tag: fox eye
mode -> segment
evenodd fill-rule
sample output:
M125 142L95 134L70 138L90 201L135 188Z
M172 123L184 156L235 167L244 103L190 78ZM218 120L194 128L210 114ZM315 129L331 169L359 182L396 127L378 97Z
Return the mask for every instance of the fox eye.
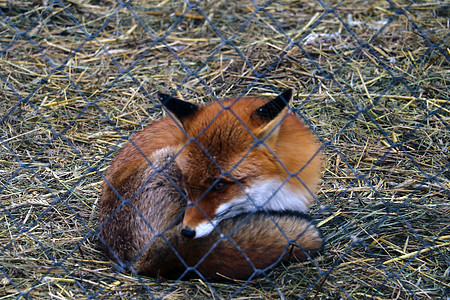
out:
M214 192L218 192L223 190L225 188L226 184L225 182L220 182L222 181L218 182L212 187L212 191Z

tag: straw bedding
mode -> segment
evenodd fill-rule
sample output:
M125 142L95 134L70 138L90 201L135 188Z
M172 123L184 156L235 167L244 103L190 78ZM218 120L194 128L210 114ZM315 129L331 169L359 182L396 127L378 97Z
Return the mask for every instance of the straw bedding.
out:
M204 1L192 9L183 1L134 1L127 7L113 1L63 1L64 5L47 1L8 1L1 1L0 34L0 100L0 210L0 295L4 298L27 296L35 298L83 298L87 295L103 298L145 298L149 296L170 298L271 298L304 296L311 298L435 299L447 296L450 288L449 173L449 25L448 2L427 1L411 4L407 1L396 1L397 12L385 1L324 1L328 11L317 1L274 1L258 12L250 1ZM170 92L177 90L178 98L200 103L246 94L272 97L274 89L295 88L294 105L322 142L325 157L322 188L311 212L328 241L325 249L311 262L280 266L264 277L247 282L210 283L201 281L165 281L116 272L99 248L95 231L97 227L97 205L103 174L114 154L130 135L163 115L154 98L157 91Z

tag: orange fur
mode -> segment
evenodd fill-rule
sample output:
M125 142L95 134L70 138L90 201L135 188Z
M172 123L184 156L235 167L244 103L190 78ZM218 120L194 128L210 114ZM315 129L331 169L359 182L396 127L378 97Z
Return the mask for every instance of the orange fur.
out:
M323 242L320 233L312 223L302 215L290 212L282 213L272 212L270 217L264 213L256 213L252 215L240 215L223 221L216 227L220 233L215 231L206 237L197 239L189 239L181 235L182 223L180 217L186 207L186 202L180 194L176 186L181 185L181 173L173 161L174 147L168 147L155 152L150 158L155 168L147 167L131 178L131 189L119 195L125 200L131 199L131 204L120 205L121 201L115 193L111 193L109 185L105 185L100 201L100 233L104 249L111 259L126 268L133 269L140 274L154 277L159 276L175 279L179 278L186 270L185 264L195 268L205 277L211 279L246 279L255 273L255 268L263 270L272 267L280 262L302 261L321 247ZM198 276L194 271L183 276L186 278ZM158 173L155 169L164 169L164 173ZM221 234L225 237L221 241ZM135 192L140 188L140 192Z
M247 191L258 193L259 182L263 186L264 181L276 178L296 194L311 202L320 177L320 157L317 153L318 146L309 131L295 115L284 110L270 122L253 113L268 101L260 98L249 97L236 100L228 100L199 107L198 111L182 119L179 125L168 116L150 125L131 139L117 155L106 173L99 205L100 209L100 234L105 250L114 261L125 264L141 273L153 276L160 274L167 277L177 277L186 269L172 250L172 246L189 266L196 265L221 236L215 230L202 238L190 240L180 234L182 228L192 228L216 218L218 208L239 198L245 200ZM230 233L245 219L244 223L231 236L243 253L227 240L220 241L214 249L197 268L207 277L218 278L220 274L234 278L247 278L254 270L247 258L258 268L267 268L278 261L294 259L284 251L292 239L302 248L295 248L292 254L302 261L306 258L306 254L321 248L322 240L318 229L301 215L280 211L273 218L289 239L284 237L270 217L261 212L248 217L240 212L228 215L217 224L217 229L224 234ZM180 126L195 140L189 142ZM255 146L255 139L265 139L264 144ZM180 191L186 194L192 205L188 205ZM210 187L218 182L225 184L216 189ZM160 237L163 232L171 247Z
M194 228L208 217L212 221L216 208L240 194L244 195L242 189L257 180L263 180L277 177L282 182L286 180L292 189L300 191L310 202L313 198L312 193L316 192L321 172L321 161L317 143L309 131L294 114L285 112L276 137L267 139L266 145L250 150L260 129L267 125L264 121L252 115L253 111L265 104L267 100L249 97L240 99L236 102L232 100L221 101L221 105L215 102L207 106L201 107L197 113L183 121L184 128L190 137L195 137L198 141L189 143L181 152L176 161L182 173L189 200L198 204L187 209L183 225ZM206 193L199 201L198 198L220 177L225 181L231 183L227 191L219 193ZM232 106L227 110L223 110L222 106ZM231 174L223 176L223 172L228 172ZM239 185L234 183L242 180Z

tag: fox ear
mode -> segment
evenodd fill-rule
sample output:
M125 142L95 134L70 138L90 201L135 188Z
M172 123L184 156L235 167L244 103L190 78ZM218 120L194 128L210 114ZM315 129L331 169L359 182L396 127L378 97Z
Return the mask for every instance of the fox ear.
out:
M163 106L176 116L182 123L185 118L186 118L193 114L198 110L198 106L194 104L178 99L170 95L158 92L158 97L161 102Z
M292 95L292 90L290 89L284 92L280 95L264 105L254 111L254 113L262 119L268 122L254 133L259 140L263 140L268 146L275 141L278 135L280 126L278 125L284 117L285 113L288 109L288 104L291 99Z
M270 121L277 117L282 110L286 108L292 97L292 89L288 89L278 96L269 102L254 111L254 113L262 119L268 121Z

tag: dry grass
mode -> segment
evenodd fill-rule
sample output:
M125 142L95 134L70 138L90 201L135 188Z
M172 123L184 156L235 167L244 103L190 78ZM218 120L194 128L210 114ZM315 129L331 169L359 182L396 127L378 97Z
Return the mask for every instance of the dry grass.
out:
M180 298L271 298L304 296L310 298L436 299L449 297L450 281L449 131L449 4L442 1L424 1L410 6L408 1L395 1L396 5L408 11L397 16L382 32L376 33L395 12L386 1L345 1L333 12L324 14L324 8L316 1L275 1L254 16L244 29L240 29L256 9L250 1L204 1L197 7L190 10L178 21L187 7L184 1L134 1L130 6L141 19L140 24L129 9L113 1L64 1L65 9L56 4L47 9L46 1L7 1L0 1L3 14L0 18L0 131L0 217L0 298L30 297L37 298L83 298L87 295L103 298L147 298L150 292L153 297ZM103 173L115 151L131 134L162 115L152 98L158 90L172 91L179 87L179 97L194 101L211 101L213 95L219 98L236 96L250 86L249 94L270 96L273 92L271 85L281 90L289 86L297 91L295 105L323 142L327 159L319 205L312 210L328 241L324 251L312 262L278 267L267 277L248 282L220 283L162 281L116 273L99 249L95 234L97 205ZM209 18L225 39L232 39L234 46L225 45L204 16ZM291 46L278 26L292 39L300 42L301 47ZM372 47L361 49L356 38ZM260 74L267 72L265 78L257 79L253 69ZM330 0L324 2L331 7L339 2ZM403 78L392 85L392 76ZM337 18L350 25L351 33ZM95 39L86 39L87 35L97 34ZM186 67L197 75L188 76ZM429 47L433 42L441 49Z

